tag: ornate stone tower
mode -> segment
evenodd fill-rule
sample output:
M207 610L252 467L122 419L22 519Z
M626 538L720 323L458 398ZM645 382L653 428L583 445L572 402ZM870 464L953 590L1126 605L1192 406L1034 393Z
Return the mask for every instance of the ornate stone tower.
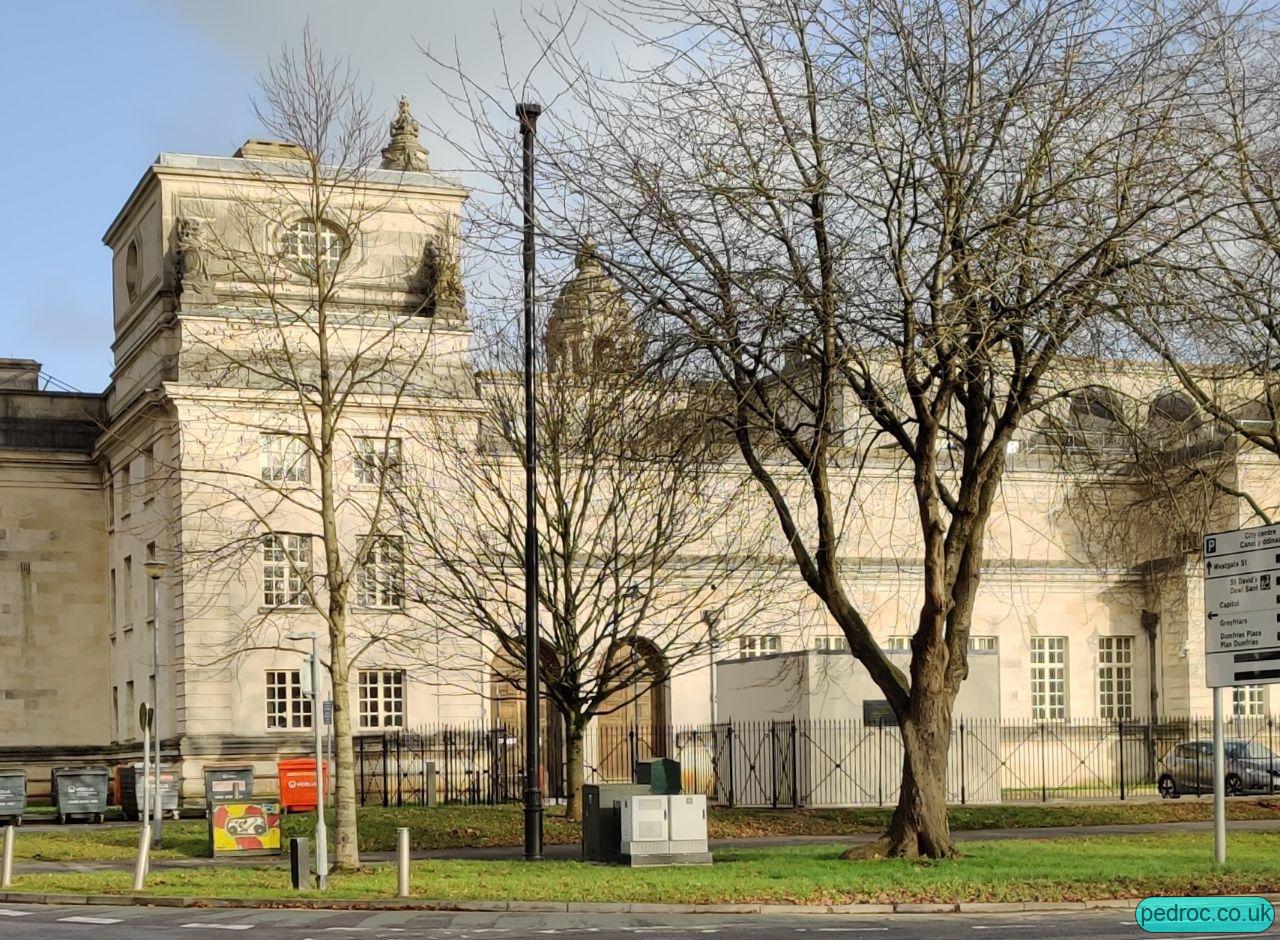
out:
M592 369L624 368L634 364L637 352L637 335L630 311L617 282L605 273L597 257L595 243L588 238L577 252L575 275L561 290L548 321L544 339L550 372L579 372Z

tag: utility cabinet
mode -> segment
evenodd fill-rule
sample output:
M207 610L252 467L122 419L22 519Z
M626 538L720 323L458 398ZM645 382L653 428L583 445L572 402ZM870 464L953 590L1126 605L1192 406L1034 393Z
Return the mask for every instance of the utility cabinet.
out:
M625 796L620 803L622 853L625 861L633 866L710 864L712 860L707 840L706 797L701 795L655 795Z
M686 853L708 853L707 802L704 794L668 796L669 839L670 851L677 854Z

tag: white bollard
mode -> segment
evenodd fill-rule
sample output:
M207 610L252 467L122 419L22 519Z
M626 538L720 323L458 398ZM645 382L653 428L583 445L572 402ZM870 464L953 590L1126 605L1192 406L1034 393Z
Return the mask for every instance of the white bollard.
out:
M399 828L397 838L398 884L398 896L406 899L410 895L409 880L409 863L410 859L409 842L409 828Z
M135 892L143 890L149 867L149 855L151 839L151 829L148 822L141 827L139 840L138 855L135 865L133 888Z
M16 836L16 829L12 824L5 827L3 846L3 855L0 861L0 887L7 888L12 886L13 872L13 864Z

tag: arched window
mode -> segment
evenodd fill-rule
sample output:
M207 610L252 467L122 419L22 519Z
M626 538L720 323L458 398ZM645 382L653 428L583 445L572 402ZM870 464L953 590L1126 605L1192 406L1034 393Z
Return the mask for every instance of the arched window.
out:
M1123 407L1117 392L1101 386L1091 386L1072 395L1070 401L1070 410L1072 417L1078 421L1094 419L1117 424L1122 418Z
M1190 423L1197 415L1195 404L1187 395L1178 391L1170 390L1161 393L1153 399L1151 407L1151 417L1169 423L1183 425Z
M505 735L504 740L507 746L515 749L509 756L513 766L518 766L521 760L525 721L524 666L504 651L500 650L492 658L490 671L491 725ZM546 796L561 799L565 794L564 719L544 693L539 700L541 751ZM553 655L543 655L544 666L554 669L558 659Z
M282 243L282 252L287 262L303 270L308 270L317 260L323 270L331 274L337 267L346 249L346 239L341 229L328 222L323 222L318 228L314 220L306 219L292 223L284 232Z
M610 658L609 683L617 686L603 704L597 726L600 773L604 780L630 780L632 757L643 760L666 755L668 727L668 670L665 659L652 642L642 638L633 638L618 644Z

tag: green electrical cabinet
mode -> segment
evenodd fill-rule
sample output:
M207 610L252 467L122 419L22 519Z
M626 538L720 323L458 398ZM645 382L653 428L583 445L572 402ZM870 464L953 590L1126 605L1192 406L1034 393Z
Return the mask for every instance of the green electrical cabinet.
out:
M637 766L637 783L647 785L649 793L665 795L679 795L681 791L681 766L679 761L669 758L657 758L641 762Z

